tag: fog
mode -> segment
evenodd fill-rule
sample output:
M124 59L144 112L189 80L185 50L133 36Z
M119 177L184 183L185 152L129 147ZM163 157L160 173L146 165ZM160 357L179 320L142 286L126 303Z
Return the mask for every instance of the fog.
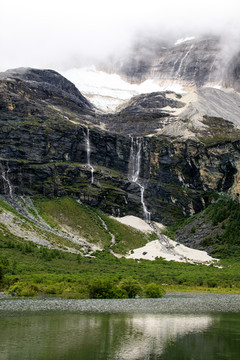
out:
M189 0L174 0L170 1L150 0L142 2L138 0L122 0L117 2L110 0L90 0L86 1L72 0L64 1L58 0L20 0L10 0L1 2L0 41L1 54L0 59L0 71L15 67L26 66L42 68L51 68L61 71L89 64L106 59L112 55L117 56L128 52L133 42L139 39L153 37L172 43L176 42L180 38L190 36L199 36L206 34L223 35L224 45L227 52L234 52L239 43L240 26L239 17L240 4L238 0L229 0L225 2L213 0L203 0L196 2Z

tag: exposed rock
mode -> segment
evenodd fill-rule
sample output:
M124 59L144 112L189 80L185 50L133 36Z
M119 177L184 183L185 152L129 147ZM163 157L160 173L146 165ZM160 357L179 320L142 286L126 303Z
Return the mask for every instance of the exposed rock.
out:
M239 53L231 51L225 49L226 44L223 38L215 36L204 36L200 38L191 37L176 42L166 41L150 38L148 39L143 37L138 43L133 46L130 52L112 62L111 66L105 65L104 70L121 74L132 82L141 82L151 78L159 81L160 84L167 84L170 82L175 82L180 83L185 86L192 86L199 87L209 84L216 84L225 87L231 87L238 91L240 88L240 57Z
M19 95L24 98L25 101L50 100L50 104L63 105L67 105L69 109L73 108L83 113L93 112L93 107L86 98L84 98L76 87L72 83L55 71L51 70L43 70L28 68L19 68L13 69L0 74L1 85L5 87L5 91L8 90L16 96Z
M240 145L238 127L239 95L226 93L218 90L201 89L190 98L172 93L156 93L140 96L134 99L117 113L106 115L99 114L73 85L55 72L28 69L1 74L0 85L0 118L1 126L0 143L1 165L0 184L1 193L9 197L19 194L34 194L39 193L49 196L72 196L90 205L99 207L110 214L119 216L132 215L143 216L140 188L138 184L130 181L128 176L131 145L129 134L136 136L150 135L142 138L141 147L139 182L145 188L144 197L147 207L151 212L152 219L167 224L203 209L209 202L209 191L229 191L234 197L239 188L240 161L239 157ZM89 126L90 157L91 164L94 168L94 181L91 185L91 170L88 166L86 132L86 126ZM100 123L104 123L107 130L100 129ZM174 133L177 123L179 131Z
M221 39L217 37L207 37L198 39L191 38L187 41L180 42L175 44L171 43L163 43L158 40L146 40L145 38L135 46L133 47L132 52L118 62L116 61L112 66L113 70L121 73L132 81L142 81L148 78L153 78L161 80L181 80L190 84L201 86L209 82L217 82L222 79L221 68L222 63L221 58Z

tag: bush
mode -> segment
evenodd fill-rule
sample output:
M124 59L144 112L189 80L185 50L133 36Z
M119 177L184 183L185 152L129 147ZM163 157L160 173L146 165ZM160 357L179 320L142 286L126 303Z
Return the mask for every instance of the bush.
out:
M152 283L148 284L145 288L145 293L146 297L151 298L159 298L163 296L164 292L158 285L154 283Z
M139 282L136 280L132 278L126 278L121 281L119 285L120 289L124 290L126 293L128 298L135 298L136 296L141 294L142 288Z
M31 285L27 285L23 287L20 293L20 296L32 296L37 295L37 294L39 291L38 287L34 284L29 284Z
M111 280L105 280L95 279L88 285L89 293L89 298L102 299L123 298L127 297L125 291L123 291L123 289L117 287L116 283L115 285Z
M22 296L32 296L36 295L39 291L39 289L37 285L35 284L29 284L22 282L18 281L13 284L13 285L9 287L8 291L11 295Z

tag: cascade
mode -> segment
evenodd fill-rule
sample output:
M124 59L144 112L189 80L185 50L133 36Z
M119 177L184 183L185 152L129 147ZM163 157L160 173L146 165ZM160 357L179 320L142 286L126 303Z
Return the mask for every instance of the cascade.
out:
M141 155L142 139L140 138L133 139L135 138L131 137L131 147L130 151L129 168L129 172L128 176L130 181L137 184L139 186L141 194L141 203L143 208L144 220L150 223L151 214L147 209L144 199L144 193L145 189L143 185L141 185L139 181L139 177L141 161Z
M91 171L91 184L95 183L94 182L94 169L90 162L90 157L91 153L90 142L89 132L89 128L87 126L86 131L86 135L85 133L86 141L86 146L87 160L87 164Z
M181 60L177 71L176 78L178 79L181 74L182 70L181 72L183 66L184 60L187 58L193 47L193 44L192 44L189 49L184 55ZM182 74L183 76L185 72L185 71L185 68Z
M4 188L5 193L6 195L8 194L12 200L13 197L13 188L10 182L8 175L10 170L7 163L7 170L6 172L2 164L1 165L2 170L1 175L5 185Z

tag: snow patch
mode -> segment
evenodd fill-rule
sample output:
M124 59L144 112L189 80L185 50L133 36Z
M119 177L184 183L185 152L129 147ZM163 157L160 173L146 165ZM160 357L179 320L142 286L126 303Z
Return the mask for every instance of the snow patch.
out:
M146 222L142 219L138 217L129 215L131 216L117 217L111 217L113 218L121 223L132 227L140 231L147 232L153 232L153 230L147 222Z
M144 246L140 248L134 250L126 256L126 258L139 259L154 260L157 258L162 258L168 261L186 262L195 263L199 263L208 265L217 260L208 255L207 252L190 248L185 246L170 239L168 239L168 245L167 245L159 240L155 240L148 243Z
M145 232L154 232L153 228L157 229L159 233L159 240L155 240L148 243L144 246L130 251L126 258L151 260L153 261L157 258L162 258L168 261L186 262L195 263L199 263L208 265L217 260L207 254L207 252L190 248L177 242L170 239L164 235L161 234L161 231L165 228L163 224L155 222L152 223L154 227L152 227L146 222L142 219L138 217L134 216L126 216L122 217L111 217L124 224L132 227L140 231Z
M94 65L90 67L76 68L70 69L61 73L66 78L71 81L88 100L101 110L106 111L115 111L117 107L128 101L133 97L141 94L168 90L176 92L182 92L182 87L179 83L173 82L165 82L164 84L160 84L157 80L149 79L139 84L132 84L122 79L120 75L111 73L112 74L97 70Z
M176 41L174 45L175 45L175 46L185 42L190 41L195 39L195 37L184 37L186 38L181 38Z

